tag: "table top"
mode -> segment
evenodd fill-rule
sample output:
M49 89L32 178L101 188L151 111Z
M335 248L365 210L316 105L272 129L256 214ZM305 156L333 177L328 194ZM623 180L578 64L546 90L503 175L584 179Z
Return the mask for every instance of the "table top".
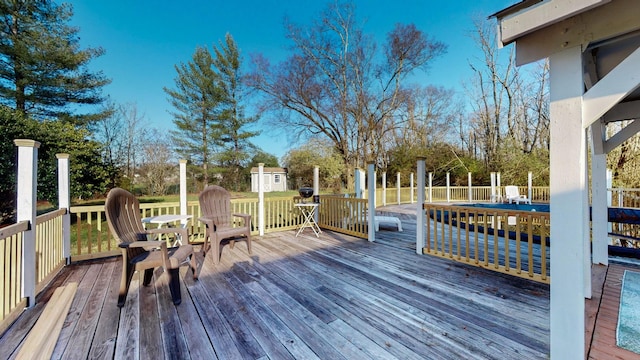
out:
M142 221L143 223L147 223L162 224L170 222L185 220L191 219L192 215L169 214L165 214L167 215L161 215L143 218Z
M304 207L304 206L311 207L315 207L319 206L319 203L297 203L293 206Z

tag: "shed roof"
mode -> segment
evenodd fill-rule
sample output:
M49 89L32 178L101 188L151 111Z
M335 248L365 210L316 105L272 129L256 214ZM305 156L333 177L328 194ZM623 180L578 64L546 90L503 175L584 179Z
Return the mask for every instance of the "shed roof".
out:
M265 167L263 170L264 173L287 173L287 169L286 168L276 167ZM257 167L252 167L250 172L253 173L257 173L259 172L259 168Z

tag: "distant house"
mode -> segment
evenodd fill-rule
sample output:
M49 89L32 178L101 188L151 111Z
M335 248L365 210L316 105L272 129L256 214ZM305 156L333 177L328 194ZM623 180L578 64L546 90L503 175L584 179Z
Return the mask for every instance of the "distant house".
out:
M264 192L281 191L287 191L287 169L276 167L266 167L263 169L264 181ZM258 192L258 168L254 166L251 170L251 192Z

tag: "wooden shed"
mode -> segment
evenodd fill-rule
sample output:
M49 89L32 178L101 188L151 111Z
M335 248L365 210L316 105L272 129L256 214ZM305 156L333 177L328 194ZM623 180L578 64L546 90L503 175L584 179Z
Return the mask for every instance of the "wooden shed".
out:
M266 167L263 169L264 183L264 192L281 191L287 191L287 169L278 167ZM254 166L251 170L251 192L258 192L258 176L259 168Z

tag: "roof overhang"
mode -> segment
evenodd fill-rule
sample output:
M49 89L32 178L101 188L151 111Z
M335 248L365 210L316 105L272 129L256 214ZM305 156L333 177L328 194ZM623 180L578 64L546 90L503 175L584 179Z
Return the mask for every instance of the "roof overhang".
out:
M547 57L566 48L580 45L584 50L593 43L610 40L640 30L640 23L637 18L640 13L640 0L525 0L511 7L505 9L494 14L498 21L499 42L504 45L516 42L516 63L520 65L536 61Z
M590 104L600 109L591 111L589 106L585 107L585 126L592 124L599 118L602 123L640 118L640 89L638 89L635 68L640 56L640 1L636 0L524 0L491 16L498 19L499 42L504 45L514 43L516 48L516 64L521 65L543 59L566 49L579 46L583 54L585 99L593 98ZM607 103L618 102L614 107L602 106Z

